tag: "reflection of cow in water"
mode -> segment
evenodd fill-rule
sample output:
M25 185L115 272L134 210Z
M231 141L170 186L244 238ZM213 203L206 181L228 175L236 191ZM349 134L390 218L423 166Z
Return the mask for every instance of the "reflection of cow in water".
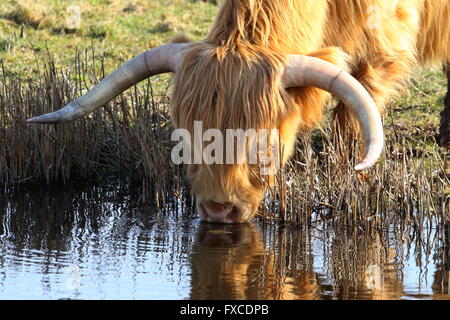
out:
M201 224L198 239L194 247L191 259L192 263L192 286L191 299L262 299L266 300L275 299L285 300L292 299L319 299L319 287L312 271L312 264L290 274L285 272L286 268L281 265L278 260L279 256L267 250L261 240L260 234L254 224L233 225L225 226Z
M403 284L403 272L400 262L402 253L383 242L379 233L336 237L330 247L331 251L322 257L312 252L311 234L303 234L297 230L279 230L273 233L275 239L263 241L256 225L234 225L226 226L202 224L191 256L192 272L191 286L192 284L191 299L299 299L303 300L322 299L399 299L405 296ZM320 260L321 257L325 267L317 273L314 262ZM436 278L435 285L443 283L448 289L448 285ZM269 243L273 249L268 249Z

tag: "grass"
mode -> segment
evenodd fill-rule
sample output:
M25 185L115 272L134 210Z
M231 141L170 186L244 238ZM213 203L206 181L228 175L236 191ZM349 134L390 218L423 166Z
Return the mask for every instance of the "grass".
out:
M66 25L67 3L63 1L20 1L4 0L0 6L0 58L2 62L0 76L0 183L6 186L38 182L51 183L59 181L69 184L79 180L103 179L111 175L125 177L142 188L141 201L163 208L169 204L184 207L191 205L182 168L172 165L170 159L170 134L172 127L168 118L167 90L170 78L164 75L147 81L114 100L105 108L84 119L62 126L26 126L26 118L54 110L78 96L115 67L138 53L167 41L179 32L186 32L192 39L198 39L206 34L218 7L208 1L110 0L73 1L81 10L81 23L79 29L71 29ZM385 160L365 174L356 174L352 169L354 157L349 155L347 146L330 140L331 129L318 130L299 139L297 155L286 169L278 175L279 187L268 191L267 200L262 207L260 215L265 221L276 220L298 224L317 219L325 221L337 219L350 226L369 219L384 221L386 213L396 213L405 220L417 225L425 218L447 219L450 205L449 161L445 152L437 147L434 140L439 124L439 114L446 88L446 81L440 71L427 68L418 72L408 89L392 102L385 120L387 141Z
M75 0L70 2L59 0L55 1L49 0L3 0L0 4L0 57L8 67L8 72L22 78L35 78L37 70L34 64L35 58L46 54L47 47L52 54L57 67L66 68L74 66L74 49L82 51L93 46L106 57L105 63L108 71L139 53L153 47L167 42L177 33L185 33L194 40L199 39L207 32L218 7L207 1L168 0ZM80 13L80 27L73 29L73 17L78 9ZM74 5L77 10L73 10Z

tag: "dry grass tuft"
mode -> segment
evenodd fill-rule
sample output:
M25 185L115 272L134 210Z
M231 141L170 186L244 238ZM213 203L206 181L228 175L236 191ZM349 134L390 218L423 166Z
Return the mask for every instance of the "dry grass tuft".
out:
M377 164L374 168L362 173L353 170L356 158L348 151L361 149L357 142L352 147L342 143L343 139L329 139L338 135L330 129L299 139L296 156L289 165L278 174L279 187L268 191L271 200L267 201L261 212L263 218L298 224L304 224L313 221L331 221L336 219L345 225L357 226L361 223L373 220L381 222L387 221L387 217L396 217L414 225L422 225L424 219L432 219L436 218L440 221L450 221L450 194L447 189L450 184L450 176L445 172L448 165L445 155L436 145L431 147L417 141L415 146L409 139L409 134L387 126L387 142L384 159Z
M170 159L171 144L170 140L171 126L168 119L167 98L154 96L150 82L123 95L98 112L84 119L64 125L40 126L26 124L26 118L58 109L90 88L106 71L91 69L90 55L87 51L84 55L78 54L75 70L67 71L57 70L51 59L40 68L39 80L26 82L9 75L3 63L1 64L0 99L0 183L5 186L18 185L28 183L58 183L71 184L79 180L95 180L112 175L130 178L133 182L138 182L144 189L142 201L148 200L148 194L152 194L152 199L163 204L169 190L173 192L173 184L179 185L182 177L181 169L171 164ZM93 75L93 81L88 80L89 75Z

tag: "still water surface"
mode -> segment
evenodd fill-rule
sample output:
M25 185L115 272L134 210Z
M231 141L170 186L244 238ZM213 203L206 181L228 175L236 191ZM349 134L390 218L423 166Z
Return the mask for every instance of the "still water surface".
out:
M258 223L235 226L210 225L201 223L193 214L162 214L150 208L137 208L138 197L125 186L118 184L107 187L86 187L78 190L50 191L33 189L6 193L0 197L0 299L296 299L449 299L449 256L448 241L444 236L449 227L425 221L423 230L405 227L401 222L390 222L381 228L357 228L353 230L343 229L334 223L317 222L301 228L285 228L277 224L265 225Z

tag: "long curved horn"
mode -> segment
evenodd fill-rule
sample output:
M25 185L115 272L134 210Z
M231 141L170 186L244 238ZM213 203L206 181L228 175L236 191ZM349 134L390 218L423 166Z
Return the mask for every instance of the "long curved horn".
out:
M176 43L160 46L141 54L130 60L106 77L96 86L86 94L67 105L58 111L29 119L27 123L43 123L47 124L62 123L74 120L93 112L129 88L143 80L155 75L170 72L175 72L178 66L180 57L180 52L186 44Z
M380 114L374 101L364 87L352 76L332 63L326 61L318 58L299 55L290 55L288 64L285 69L282 81L284 88L288 88L306 86L310 86L319 88L329 92L334 95L342 101L355 112L362 129L365 140L365 154L363 160L354 168L357 170L364 170L373 166L381 155L384 145L384 137L383 126Z

